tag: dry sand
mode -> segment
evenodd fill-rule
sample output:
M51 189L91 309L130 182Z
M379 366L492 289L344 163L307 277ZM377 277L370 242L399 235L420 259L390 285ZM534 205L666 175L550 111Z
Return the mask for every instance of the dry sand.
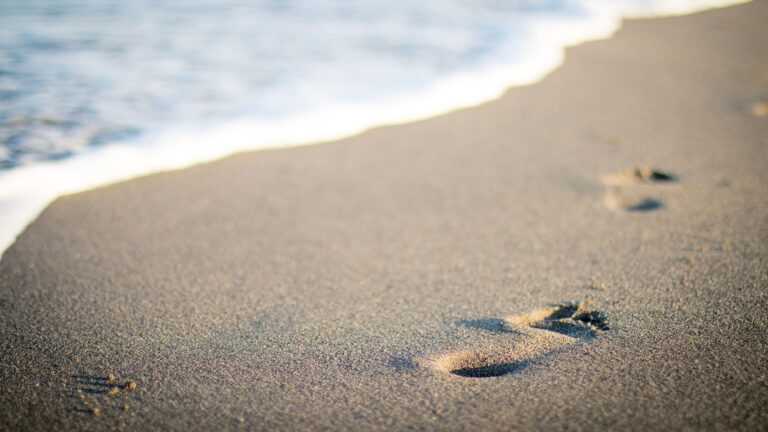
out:
M250 153L181 171L159 174L56 200L18 239L0 261L0 429L397 429L461 430L564 429L768 429L768 120L759 109L768 99L768 1L682 17L631 21L612 39L568 49L566 64L536 85L513 89L498 101L414 124L381 128L338 142L295 149Z

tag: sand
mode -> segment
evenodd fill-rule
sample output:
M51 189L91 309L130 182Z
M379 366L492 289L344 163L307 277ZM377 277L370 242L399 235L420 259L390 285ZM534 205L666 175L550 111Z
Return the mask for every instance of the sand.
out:
M768 120L761 110L768 97L768 1L759 2L682 17L628 21L614 38L568 49L565 65L535 85L512 89L498 101L412 124L379 128L345 140L308 147L242 154L184 170L154 175L58 199L22 233L0 262L0 429L359 430L717 429L768 430Z

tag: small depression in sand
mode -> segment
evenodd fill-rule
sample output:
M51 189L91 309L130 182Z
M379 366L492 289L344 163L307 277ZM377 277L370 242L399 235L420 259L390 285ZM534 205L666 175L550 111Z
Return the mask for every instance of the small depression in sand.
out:
M656 188L656 184L674 183L678 182L678 177L673 174L645 166L637 166L623 171L602 176L602 183L606 186L604 202L607 207L615 211L629 213L645 213L665 208L663 201L655 196L662 192Z
M576 338L589 338L597 336L601 332L609 330L609 326L605 317L601 312L594 310L590 302L574 303L569 302L541 309L525 314L506 318L509 323L555 332Z
M427 361L432 368L461 377L476 378L498 377L519 371L525 367L530 361L582 340L589 340L609 329L605 316L601 312L594 310L589 302L579 303L567 302L503 319L488 319L461 321L461 324L475 329L496 333L500 336L493 346L476 349L468 349L445 354ZM515 340L511 339L512 333L516 334ZM524 339L518 340L521 335Z
M615 193L607 193L604 200L606 206L614 211L632 213L644 213L659 210L664 208L664 203L659 199L648 197L642 197L638 198L634 197L622 196Z
M477 378L497 377L511 373L521 369L525 366L525 361L512 361L505 356L503 352L496 352L489 350L468 350L450 354L438 358L435 362L438 369L456 375L464 377Z
M627 212L648 212L662 209L664 206L663 202L657 199L653 198L643 198L643 199L626 202L622 203L618 205L618 209Z
M616 173L609 174L602 177L603 183L616 185L620 184L643 183L670 183L678 181L678 177L674 174L642 165L641 165Z

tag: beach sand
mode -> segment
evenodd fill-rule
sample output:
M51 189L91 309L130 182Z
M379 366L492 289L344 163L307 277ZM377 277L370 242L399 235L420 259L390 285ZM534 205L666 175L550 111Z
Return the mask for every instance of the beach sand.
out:
M412 124L380 128L337 142L299 148L247 153L180 171L158 174L58 199L19 236L0 261L0 430L80 429L265 429L589 430L722 429L768 430L768 118L760 108L768 99L768 0L682 17L628 21L614 38L568 49L565 64L535 85L512 89L498 101Z

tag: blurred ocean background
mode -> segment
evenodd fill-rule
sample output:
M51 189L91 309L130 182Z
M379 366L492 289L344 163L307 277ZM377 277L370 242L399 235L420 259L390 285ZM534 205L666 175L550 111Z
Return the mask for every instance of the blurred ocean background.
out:
M624 17L685 13L736 2L721 0L359 0L119 0L1 0L0 5L0 250L4 250L23 227L57 195L160 170L178 168L244 150L300 144L352 134L376 125L409 121L476 104L499 96L507 87L536 81L561 63L564 46L612 35Z

